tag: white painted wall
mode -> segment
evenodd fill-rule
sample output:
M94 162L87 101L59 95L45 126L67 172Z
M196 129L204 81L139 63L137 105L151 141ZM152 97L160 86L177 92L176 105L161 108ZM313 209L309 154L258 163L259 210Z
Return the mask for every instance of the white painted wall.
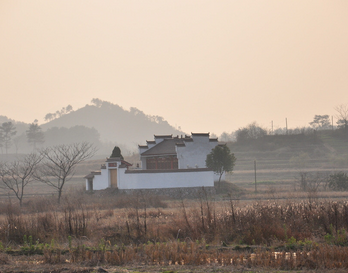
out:
M153 147L158 143L155 142L156 143L151 143L147 142L148 149L147 150L152 148ZM160 142L162 141L159 141L158 144ZM163 142L163 139L161 139L162 140Z
M185 146L181 147L182 146L176 146L178 161L179 169L194 168L198 167L199 168L207 168L205 163L206 157L211 151L218 143L217 141L209 141L209 137L205 136L192 136L193 141L189 142L185 142Z
M153 189L160 188L201 187L214 187L214 175L212 171L200 171L194 172L190 171L184 172L168 172L158 173L160 172L152 173L126 173L126 169L119 169L119 178L118 189Z
M146 158L147 157L141 157L141 167L140 165L141 169L145 169L143 170L147 169Z
M93 190L100 190L108 188L109 186L108 170L106 169L101 169L101 173L99 176L98 174L94 175L93 184ZM88 185L88 179L86 179L86 189L89 190Z
M141 172L135 173L126 173L127 168L118 168L118 189L148 189L165 188L198 187L214 187L214 173L211 171L195 171L189 170L181 172L163 172L145 173ZM101 175L94 175L93 184L93 190L102 190L110 187L109 176L109 169L101 169ZM86 178L86 188L88 191L88 181Z

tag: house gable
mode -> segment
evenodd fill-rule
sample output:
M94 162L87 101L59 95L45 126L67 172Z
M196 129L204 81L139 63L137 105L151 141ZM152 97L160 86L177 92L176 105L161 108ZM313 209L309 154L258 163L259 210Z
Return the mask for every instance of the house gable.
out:
M155 141L147 141L147 145L139 145L139 151L143 170L150 169L175 169L198 168L206 168L205 163L206 157L218 143L217 138L211 139L209 137L209 133L192 133L191 136L186 135L180 137L178 136L174 137L170 135L158 136L155 135Z

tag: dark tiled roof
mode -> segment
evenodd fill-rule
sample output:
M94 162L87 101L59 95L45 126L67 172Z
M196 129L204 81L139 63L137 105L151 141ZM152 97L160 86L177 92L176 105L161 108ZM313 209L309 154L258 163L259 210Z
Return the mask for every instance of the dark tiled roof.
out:
M151 148L141 153L141 156L167 155L176 155L176 151L175 147L176 145L180 147L185 146L185 142L193 142L193 138L189 135L185 135L183 139L183 137L179 138L179 136L175 137L171 135L154 135L155 139L159 138L164 140L162 141ZM192 136L200 136L209 137L209 133L192 133ZM148 148L148 146L146 145L139 145L139 148ZM147 141L147 144L153 144L156 142L154 141ZM218 140L213 138L208 141L214 142Z
M176 155L175 145L178 143L181 144L182 142L183 144L185 139L177 138L165 138L164 140L153 147L146 151L141 154L142 156L159 155Z
M84 177L85 179L94 178L95 175L101 175L101 172L99 171L92 171L91 173Z
M185 147L186 146L185 143L176 143L175 145L179 147Z
M128 166L132 166L132 164L124 160L119 157L114 157L116 158L109 158L105 161L108 162L121 161L121 164L124 165Z
M172 137L172 135L154 135L155 140L156 138L171 139Z
M203 172L212 171L211 169L207 168L192 168L190 169L178 169L154 170L126 170L125 173L171 173L175 172L173 173L194 172Z
M211 134L209 133L191 133L192 136L208 136Z
M85 179L94 178L94 175L91 173L89 174L84 177Z

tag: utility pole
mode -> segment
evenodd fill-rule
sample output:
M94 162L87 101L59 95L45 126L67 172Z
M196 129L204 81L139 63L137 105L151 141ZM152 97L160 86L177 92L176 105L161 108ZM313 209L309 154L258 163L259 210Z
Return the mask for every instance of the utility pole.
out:
M286 119L286 135L288 135L288 131L287 118Z
M273 119L271 122L271 129L272 127L271 131L272 136L273 134Z
M255 182L255 194L257 191L257 185L256 170L256 160L254 160L254 168Z

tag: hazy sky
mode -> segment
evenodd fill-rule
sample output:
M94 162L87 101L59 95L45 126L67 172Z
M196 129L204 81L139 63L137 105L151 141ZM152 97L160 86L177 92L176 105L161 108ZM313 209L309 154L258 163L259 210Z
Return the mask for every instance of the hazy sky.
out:
M116 103L126 109L136 107L148 114L162 116L172 125L180 126L185 132L230 132L255 121L270 129L272 119L275 128L284 127L286 117L289 127L307 126L316 114L335 115L334 106L348 103L348 1L293 0L255 1L238 0L222 1L157 0L119 1L82 0L30 1L0 0L0 114L19 121L31 122L37 118L41 124L45 115L70 104L76 109L90 103L92 97Z

